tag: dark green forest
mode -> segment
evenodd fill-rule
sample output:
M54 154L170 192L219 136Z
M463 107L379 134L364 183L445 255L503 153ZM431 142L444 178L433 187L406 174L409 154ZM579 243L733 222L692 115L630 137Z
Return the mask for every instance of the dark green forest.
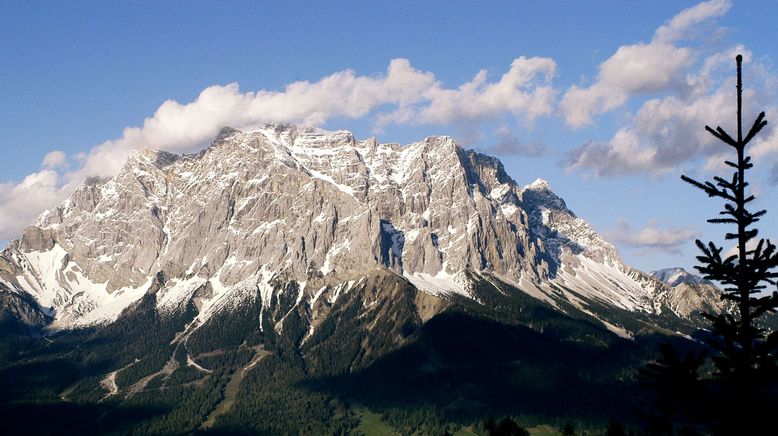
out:
M336 434L359 433L361 411L368 410L401 434L442 434L465 428L488 435L487 420L511 416L524 427L546 424L561 429L571 422L579 432L594 434L616 421L628 428L641 426L644 393L638 379L638 370L656 356L657 344L672 339L680 349L696 349L699 345L646 325L634 340L617 337L592 318L569 316L511 286L480 280L475 289L481 304L469 299L455 299L439 314L423 322L416 307L418 291L402 279L380 274L342 296L329 308L330 313L306 341L308 309L304 304L292 310L296 283L281 286L270 310L262 311L258 299L212 318L183 341L173 341L197 315L193 303L174 314L159 315L152 294L126 312L114 324L35 338L18 335L6 343L7 354L0 370L0 413L6 429L17 434L87 433L92 434ZM363 299L377 297L381 318L362 317ZM106 375L115 371L115 395L105 383Z

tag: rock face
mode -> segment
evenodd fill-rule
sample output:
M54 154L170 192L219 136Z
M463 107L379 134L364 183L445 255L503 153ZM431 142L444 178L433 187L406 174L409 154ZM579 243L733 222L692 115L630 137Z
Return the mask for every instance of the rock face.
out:
M515 184L498 160L460 147L449 137L432 137L404 146L378 143L375 139L357 140L347 131L332 132L283 126L265 126L247 133L225 127L209 148L196 155L178 155L146 149L135 153L113 179L87 179L63 205L41 215L38 222L4 250L0 259L0 283L4 288L29 295L53 317L52 329L110 322L147 294L155 294L156 308L162 314L180 310L191 300L199 308L198 323L249 298L257 298L266 310L279 292L290 292L294 306L308 305L312 327L327 313L318 306L353 287L361 279L384 270L438 300L465 298L479 301L472 280L481 278L510 285L555 307L573 307L592 315L594 305L650 315L667 308L667 285L622 263L615 249L582 220L574 215L542 179L524 187Z
M681 316L688 318L695 314L712 313L722 313L728 306L732 306L722 299L720 290L711 284L707 283L694 284L690 283L682 283L672 288L667 297L667 302L672 309Z
M733 305L721 298L721 291L711 282L688 272L682 268L677 267L654 271L649 274L665 283L672 288L666 295L666 303L671 307L673 311L684 317L688 317L705 313L721 313Z
M12 334L37 335L41 328L45 327L48 321L47 314L38 309L37 303L28 296L28 295L4 289L0 285L0 329L7 335Z

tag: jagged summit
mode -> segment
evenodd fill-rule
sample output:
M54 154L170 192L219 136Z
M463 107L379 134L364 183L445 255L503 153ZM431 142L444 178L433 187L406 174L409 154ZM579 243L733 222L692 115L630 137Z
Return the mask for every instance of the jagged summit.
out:
M513 287L553 307L579 310L603 320L609 316L595 306L648 314L661 311L660 295L665 289L656 281L622 263L615 249L580 218L576 217L542 179L522 188L509 177L498 159L463 148L448 136L432 136L404 146L380 143L374 138L359 141L350 132L265 124L250 131L223 128L210 147L198 154L181 156L144 149L134 154L115 177L98 183L81 185L63 205L48 212L2 253L0 284L2 288L26 293L54 315L54 329L111 321L150 292L160 313L171 313L195 301L199 324L247 299L257 299L267 311L282 292L291 292L296 305L310 307L310 328L321 322L315 309L323 300L332 305L340 294L377 271L387 271L425 293L443 300L462 298L481 301L475 283L481 280ZM626 335L621 328L605 320L607 327Z
M683 316L690 316L703 313L720 313L732 308L732 302L720 298L721 294L720 290L711 282L688 272L683 268L675 267L654 271L648 274L671 288L666 294L665 298L667 303L673 311Z
M159 168L163 168L173 163L183 156L168 152L148 147L144 147L131 153L125 165L131 167L146 164L150 164Z
M545 191L551 191L550 185L546 179L538 178L530 184L525 186L522 190Z
M671 268L661 269L649 273L651 276L674 287L684 283L696 285L703 284L711 284L711 282L697 275L687 272L684 268L678 267Z

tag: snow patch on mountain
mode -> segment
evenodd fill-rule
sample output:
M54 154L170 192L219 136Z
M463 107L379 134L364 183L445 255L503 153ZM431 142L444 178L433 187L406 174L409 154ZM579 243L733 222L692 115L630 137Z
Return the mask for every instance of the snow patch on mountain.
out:
M697 275L688 272L683 268L676 267L663 269L650 272L649 275L673 287L677 286L682 283L686 283L695 285L704 284L710 284L710 282Z
M630 311L654 312L653 299L656 291L617 266L598 262L581 255L575 257L579 265L572 268L563 268L562 271L554 282L563 286L579 296L588 300Z
M409 274L404 274L404 277L410 281L416 288L436 296L444 296L452 294L458 294L470 298L471 295L466 288L468 282L463 273L457 274L450 274L443 268L434 275L416 272Z
M114 179L86 179L63 205L41 215L37 224L3 251L0 278L11 289L28 292L43 307L55 314L55 329L111 321L148 293L155 293L157 310L164 315L184 309L192 301L199 313L182 338L217 314L258 298L261 302L260 324L286 283L298 283L293 305L333 304L374 271L387 269L427 294L447 299L457 296L476 299L470 277L493 277L559 309L563 300L583 309L595 304L634 312L659 313L666 304L667 287L650 277L623 264L614 247L567 207L544 179L521 187L508 176L498 159L460 148L450 137L438 136L403 146L379 143L376 139L356 140L350 132L268 125L245 132L225 127L207 150L191 155L177 155L145 149L133 154Z

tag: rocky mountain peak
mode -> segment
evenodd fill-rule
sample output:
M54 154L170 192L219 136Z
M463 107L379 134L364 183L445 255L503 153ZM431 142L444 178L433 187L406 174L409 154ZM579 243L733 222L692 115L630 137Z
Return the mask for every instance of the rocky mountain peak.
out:
M617 251L579 217L540 179L522 188L511 179L498 159L462 148L449 136L432 136L404 146L379 143L375 138L356 140L351 132L266 124L251 130L222 129L209 148L195 155L178 155L147 149L134 153L116 177L83 184L63 205L43 215L40 221L1 254L0 279L10 288L28 294L54 315L56 329L111 321L149 292L154 294L157 310L166 314L196 299L200 322L246 298L257 298L267 308L283 287L297 305L333 300L360 279L383 270L440 299L465 298L478 301L473 280L490 280L512 286L550 305L605 305L625 310L649 313L658 310L659 283L621 263Z
M151 165L159 169L162 169L170 165L180 158L180 156L172 153L147 147L145 147L132 153L129 157L125 165L130 168L135 167L140 167L146 165Z
M650 272L649 275L673 287L677 286L683 283L695 285L706 284L711 284L711 282L697 275L690 273L683 268L679 267L662 269Z
M543 191L551 191L550 185L546 179L538 178L530 184L525 186L522 190Z

